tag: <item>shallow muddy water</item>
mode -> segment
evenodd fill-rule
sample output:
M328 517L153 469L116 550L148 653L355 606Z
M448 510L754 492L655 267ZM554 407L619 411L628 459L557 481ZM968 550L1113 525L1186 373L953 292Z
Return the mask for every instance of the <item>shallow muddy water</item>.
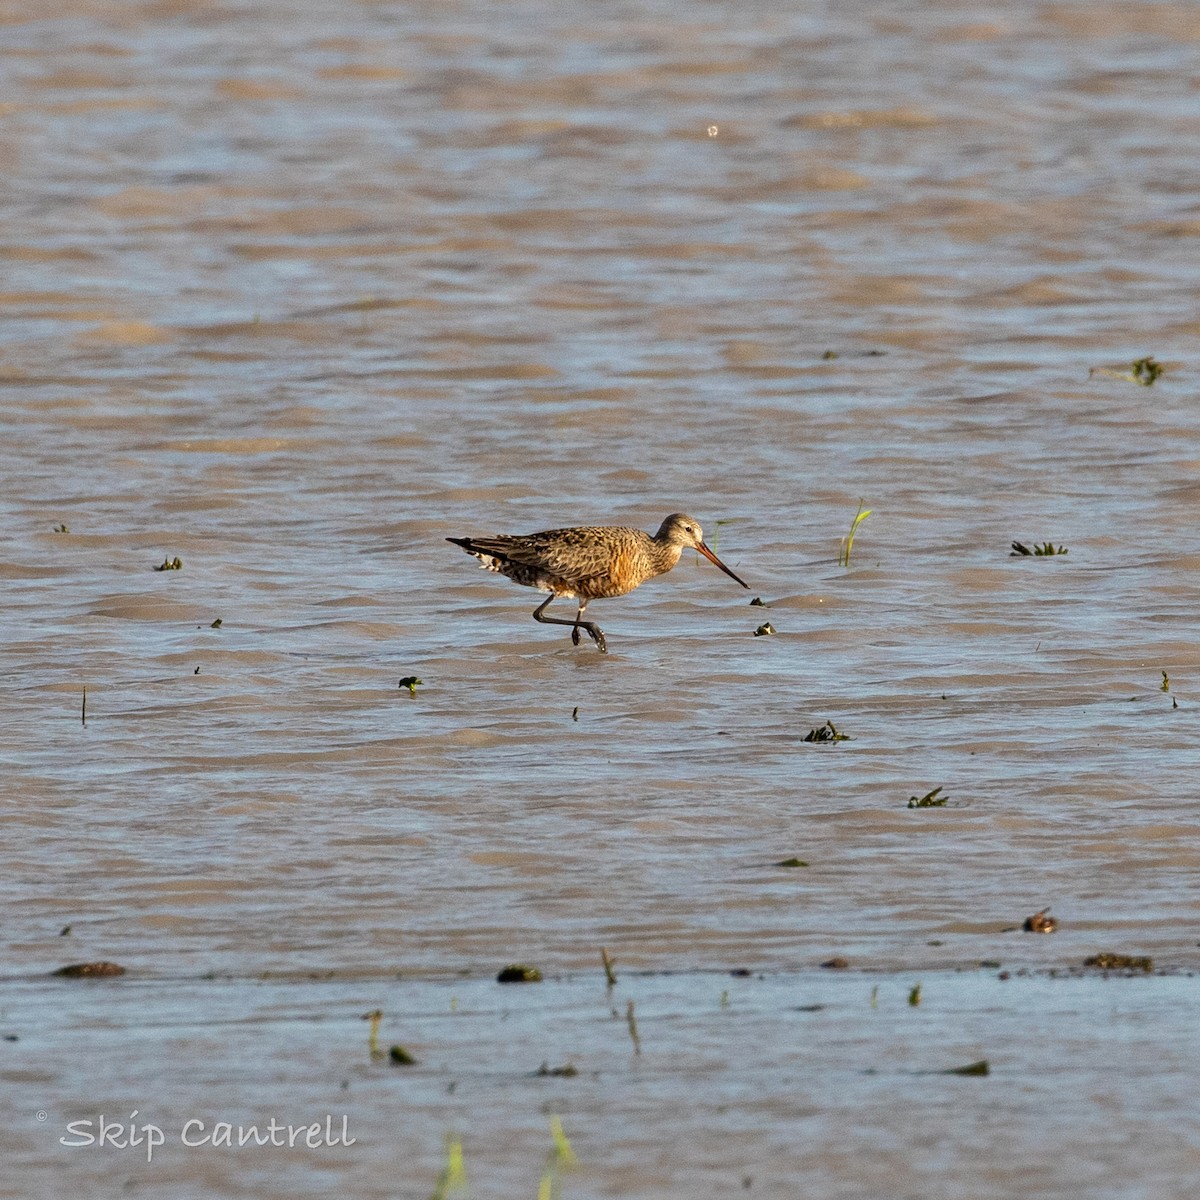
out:
M581 1162L561 1179L562 1196L1193 1197L1200 1188L1194 1117L1200 693L1196 298L1200 10L1183 3L549 4L64 3L13 2L0 10L0 301L2 904L0 1072L8 1099L0 1196L429 1196L458 1134L473 1196L535 1195L558 1114ZM588 610L609 636L607 656L529 618L538 596L479 570L445 536L587 523L657 525L682 508L752 591L688 553L669 577ZM183 1123L320 1122L345 1115L353 1146L231 1149L180 1144ZM133 1148L62 1146L69 1123L132 1113L168 1134L151 1163ZM417 1067L370 1059L362 1013L376 1006ZM1154 956L1150 977L1077 972L1098 950ZM66 962L124 964L119 980L53 979ZM545 983L506 989L494 976L509 961L537 963ZM1050 937L1021 932L1023 918L1050 905L1061 927ZM1119 377L1149 354L1165 368L1152 387ZM871 510L843 567L837 553L860 501ZM1068 547L1067 555L1010 557L1012 541ZM605 992L600 947L615 955L621 982ZM986 1057L987 1078L937 1074ZM830 720L850 741L804 742ZM945 807L906 806L937 787ZM634 1000L643 1053L625 1027Z

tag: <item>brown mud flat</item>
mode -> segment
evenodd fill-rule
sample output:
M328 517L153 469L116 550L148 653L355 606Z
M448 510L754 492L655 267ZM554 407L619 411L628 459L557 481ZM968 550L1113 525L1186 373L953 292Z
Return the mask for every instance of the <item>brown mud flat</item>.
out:
M515 989L474 974L453 979L131 979L104 983L104 1021L97 1025L97 995L10 978L0 983L5 1007L6 1081L39 1080L44 1112L18 1122L11 1166L35 1184L44 1174L91 1187L103 1178L125 1187L151 1182L163 1196L215 1196L250 1175L271 1172L256 1185L264 1196L317 1195L330 1170L355 1180L356 1195L395 1196L397 1156L405 1162L402 1195L429 1195L444 1165L446 1137L460 1139L468 1178L486 1195L510 1194L542 1172L554 1145L546 1114L558 1119L578 1161L562 1179L567 1194L649 1196L750 1187L767 1195L841 1196L849 1186L870 1190L885 1176L911 1190L934 1176L926 1158L913 1154L911 1111L919 1108L951 1170L971 1175L973 1195L1000 1200L1022 1179L1039 1179L1046 1194L1067 1194L1057 1160L1076 1157L1107 1123L1112 1096L1131 1108L1130 1134L1156 1146L1155 1177L1187 1178L1187 1147L1153 1105L1186 1105L1195 1057L1179 1051L1191 1019L1192 973L1127 976L1018 970L1007 983L990 970L892 972L638 971L606 986L603 971L548 977L542 987ZM267 1130L269 1122L322 1132L299 1151L273 1145L221 1146L221 1124ZM102 1116L142 1130L140 1145L79 1144ZM1097 1185L1122 1162L1122 1148L1094 1142L1085 1175ZM148 1036L181 1072L164 1085L160 1069L135 1049ZM80 1090L103 1071L109 1080L102 1101L83 1101ZM1041 1127L1019 1164L1000 1149ZM1060 1118L1046 1127L1042 1105L1050 1095ZM147 1126L163 1135L146 1161ZM626 1013L636 1003L636 1041Z

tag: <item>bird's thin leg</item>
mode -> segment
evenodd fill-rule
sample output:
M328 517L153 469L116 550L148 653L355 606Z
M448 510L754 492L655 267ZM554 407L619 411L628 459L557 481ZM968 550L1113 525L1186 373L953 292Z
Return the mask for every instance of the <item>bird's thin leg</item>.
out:
M593 623L580 620L586 608L586 601L581 604L579 611L575 620L556 618L543 615L545 610L556 596L552 593L544 602L535 609L532 615L539 622L571 626L573 630L572 638L574 643L578 645L578 629L583 628L597 645L598 649L602 652L607 652L606 640L602 631Z
M572 639L573 645L578 646L580 640L579 631L587 605L587 600L581 600L579 606L572 634Z

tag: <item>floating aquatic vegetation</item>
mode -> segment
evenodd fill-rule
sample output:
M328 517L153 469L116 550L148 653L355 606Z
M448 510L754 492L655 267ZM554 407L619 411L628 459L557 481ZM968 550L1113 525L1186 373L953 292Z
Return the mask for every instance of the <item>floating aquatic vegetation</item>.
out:
M375 1009L361 1015L362 1019L370 1022L368 1042L369 1053L372 1058L379 1058L382 1053L378 1044L378 1034L384 1011L380 1009Z
M1168 693L1170 689L1170 681L1167 672L1165 671L1161 671L1162 679L1160 686L1160 690L1165 693Z
M1134 956L1109 952L1103 952L1087 958L1083 964L1085 968L1089 967L1104 970L1139 971L1149 973L1153 970L1153 959L1148 956Z
M1058 920L1049 914L1049 909L1045 908L1025 919L1023 926L1024 931L1039 933L1054 933L1058 927Z
M852 521L849 532L841 541L838 561L839 565L849 567L851 553L858 527L865 519L871 515L872 510L863 510L861 498L858 509Z
M401 1065L405 1066L416 1065L418 1061L406 1048L396 1043L389 1048L388 1057L390 1062L394 1065Z
M946 806L948 798L939 796L943 789L940 785L921 797L913 796L909 798L907 805L909 809Z
M446 1141L446 1162L430 1200L444 1200L454 1192L465 1190L468 1182L464 1164L461 1139L448 1134Z
M182 559L176 555L173 559L169 557L165 558L162 564L154 568L155 571L181 570L183 566Z
M69 529L65 523L61 523L54 526L53 531L60 534L65 534L69 533Z
M557 1116L552 1114L549 1119L553 1144L540 1180L537 1196L539 1200L552 1200L559 1195L561 1173L578 1165L578 1160Z
M1136 383L1145 386L1151 386L1163 373L1163 368L1151 355L1132 361L1130 374Z
M126 973L126 969L117 963L109 961L98 961L94 962L71 964L58 969L53 974L68 978L97 978L121 976Z
M510 964L501 970L497 976L497 981L503 984L540 982L543 978L542 974L538 968L522 964Z
M633 1045L635 1055L641 1056L641 1048L640 1037L636 1018L634 1001L630 999L627 1005L626 1016L627 1026Z
M713 534L710 548L715 553L718 546L720 530L722 526L743 520L746 518L726 518L724 519L716 520L713 525Z
M794 856L772 864L777 867L786 868L801 868L810 866L808 862Z
M749 602L750 606L759 607L768 607L760 597L755 597Z
M914 1007L919 1006L921 999L921 984L917 983L910 991L908 997L908 1004Z
M758 627L754 632L754 636L758 637L763 636L768 636L777 632L769 622L766 622Z
M836 956L821 963L820 967L826 969L847 969L849 966L849 961L844 957L840 956Z
M1013 541L1012 546L1012 551L1009 557L1032 556L1038 557L1064 555L1069 554L1069 549L1063 545L1055 546L1049 541L1039 544L1035 543L1032 548L1018 541Z
M221 628L223 624L223 620L221 618L217 618L213 620L209 628L216 629Z
M845 740L851 740L849 736L842 733L835 727L831 720L827 720L824 726L813 728L801 741L808 743L833 743Z
M832 349L826 349L820 356L821 360L826 361L836 360L843 357L852 358L869 358L886 356L887 351L876 349L839 352Z
M610 989L616 985L617 979L615 972L615 961L610 955L607 948L601 947L601 958L604 968L606 979L606 986Z
M540 1077L563 1077L570 1078L578 1075L578 1070L572 1063L568 1062L560 1066L552 1068L548 1066L548 1062L544 1061L535 1074Z
M408 676L398 680L398 688L408 688L411 696L416 696L416 687L422 686L423 682L421 679L415 676Z
M554 1144L553 1152L557 1162L564 1166L572 1166L577 1164L578 1160L562 1127L560 1119L555 1115L550 1115L550 1121L551 1133Z
M1150 355L1132 361L1129 371L1123 372L1104 367L1091 368L1089 376L1099 374L1149 387L1163 374L1163 367Z
M743 521L749 519L744 517L718 519L713 522L713 531L710 549L715 553L719 540L720 530L722 526Z

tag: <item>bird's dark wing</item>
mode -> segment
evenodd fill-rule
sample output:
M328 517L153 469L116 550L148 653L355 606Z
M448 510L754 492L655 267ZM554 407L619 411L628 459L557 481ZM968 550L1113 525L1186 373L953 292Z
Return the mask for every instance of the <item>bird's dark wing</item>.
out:
M599 527L575 527L564 529L549 530L527 535L503 535L448 539L470 553L488 555L501 561L529 567L566 580L579 581L608 576L614 559L614 543L619 537L646 536L639 530Z

